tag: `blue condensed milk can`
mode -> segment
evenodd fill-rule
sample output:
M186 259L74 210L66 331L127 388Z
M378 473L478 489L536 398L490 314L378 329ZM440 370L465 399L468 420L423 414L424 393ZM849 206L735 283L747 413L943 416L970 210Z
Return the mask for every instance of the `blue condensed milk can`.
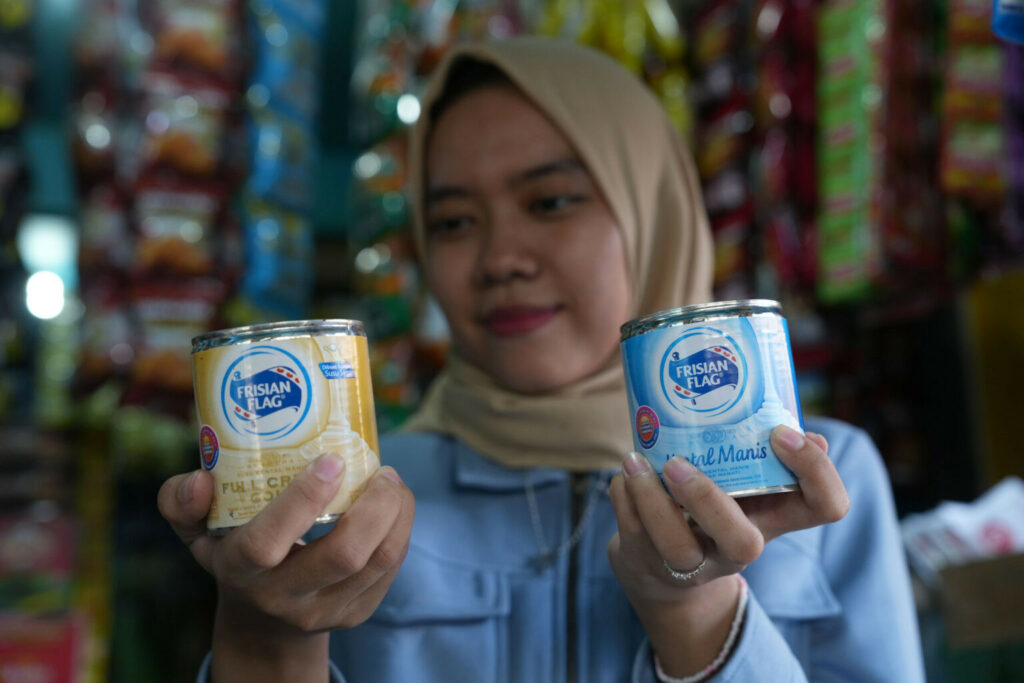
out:
M696 305L660 312L630 321L621 328L621 345L636 452L645 455L659 475L668 459L677 455L687 459L730 495L737 497L798 490L796 478L776 457L769 442L770 432L781 423L803 432L803 420L798 400L787 325L778 302L770 300L740 300Z

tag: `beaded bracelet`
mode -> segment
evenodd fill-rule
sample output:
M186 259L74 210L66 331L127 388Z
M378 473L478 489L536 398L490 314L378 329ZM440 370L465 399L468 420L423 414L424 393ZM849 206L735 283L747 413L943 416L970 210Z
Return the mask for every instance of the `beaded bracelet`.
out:
M656 654L654 656L655 669L658 680L662 683L699 683L708 679L720 669L728 658L734 646L744 619L748 597L747 583L741 575L737 574L736 576L740 585L740 593L738 605L723 648L709 665L696 674L680 678L672 677L665 673Z

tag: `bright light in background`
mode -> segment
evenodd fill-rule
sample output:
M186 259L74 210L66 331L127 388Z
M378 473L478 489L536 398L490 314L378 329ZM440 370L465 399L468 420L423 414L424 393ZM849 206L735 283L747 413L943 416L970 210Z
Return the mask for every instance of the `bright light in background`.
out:
M198 103L196 99L190 95L185 95L178 97L175 101L175 111L176 115L182 118L190 118L194 116L198 113L199 109Z
M363 273L369 273L376 269L381 263L380 254L372 247L368 247L361 250L357 255L355 262L357 269Z
M132 33L128 43L131 50L140 55L145 56L150 54L153 49L153 41L148 32L141 30L137 30Z
M250 105L255 108L260 109L267 106L271 98L270 90L264 85L259 83L255 83L246 91L246 97Z
M288 32L283 24L275 22L269 25L265 31L265 37L270 44L275 47L283 47L288 41Z
M48 320L55 318L65 310L65 292L74 292L77 281L76 269L78 242L75 224L68 217L45 214L29 214L23 219L18 231L16 242L20 260L30 275L26 283L25 296L26 307L32 315L39 319Z
M109 130L101 123L92 123L85 129L85 137L88 144L95 149L104 149L108 147L111 141L111 136Z
M55 318L63 311L65 302L64 289L64 283L60 276L51 271L39 271L29 277L26 284L26 305L30 313L37 318L47 320Z
M372 177L382 170L383 162L379 155L371 151L367 151L356 159L354 166L355 173L362 179L367 179Z
M414 95L406 93L400 96L397 102L397 113L398 117L403 123L412 124L418 120L421 112L421 106L418 98Z
M76 280L75 272L78 246L77 231L72 220L64 216L45 214L29 214L23 220L19 228L17 239L18 254L26 270L30 273L41 271L51 271L59 275L69 288L74 288Z
M188 243L197 243L202 239L204 231L200 223L194 220L188 220L183 222L179 229L179 233L182 239Z
M166 132L170 126L170 119L164 112L158 111L152 111L146 116L145 123L147 129L156 135L160 135Z
M770 36L775 33L780 23L782 16L782 12L777 6L769 5L764 6L757 19L757 28L759 33L763 36Z

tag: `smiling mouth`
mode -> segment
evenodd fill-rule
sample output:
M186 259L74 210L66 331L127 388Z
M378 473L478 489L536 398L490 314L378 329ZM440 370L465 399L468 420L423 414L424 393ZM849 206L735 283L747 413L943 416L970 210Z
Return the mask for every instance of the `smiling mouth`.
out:
M483 323L490 333L499 337L514 337L526 335L542 327L558 314L561 308L557 306L545 307L519 306L494 308L484 316Z

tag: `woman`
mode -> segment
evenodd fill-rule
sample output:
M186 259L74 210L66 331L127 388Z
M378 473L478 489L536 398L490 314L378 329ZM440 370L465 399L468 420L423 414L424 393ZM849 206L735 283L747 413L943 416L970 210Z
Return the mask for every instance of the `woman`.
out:
M334 680L432 681L923 680L916 623L888 482L876 451L863 433L833 421L809 420L807 437L780 426L772 435L772 448L800 479L801 492L734 501L680 458L665 466L665 486L631 447L618 342L620 325L632 316L709 299L711 246L693 165L655 99L629 73L595 52L561 43L517 40L459 48L437 69L413 141L415 233L427 280L452 326L453 358L406 429L383 440L384 468L333 531L318 527L305 547L297 542L338 486L340 460L324 455L256 519L221 540L204 536L202 522L210 501L210 479L201 473L173 478L161 489L160 508L198 559L217 579L220 592L210 669L214 680L327 680Z

